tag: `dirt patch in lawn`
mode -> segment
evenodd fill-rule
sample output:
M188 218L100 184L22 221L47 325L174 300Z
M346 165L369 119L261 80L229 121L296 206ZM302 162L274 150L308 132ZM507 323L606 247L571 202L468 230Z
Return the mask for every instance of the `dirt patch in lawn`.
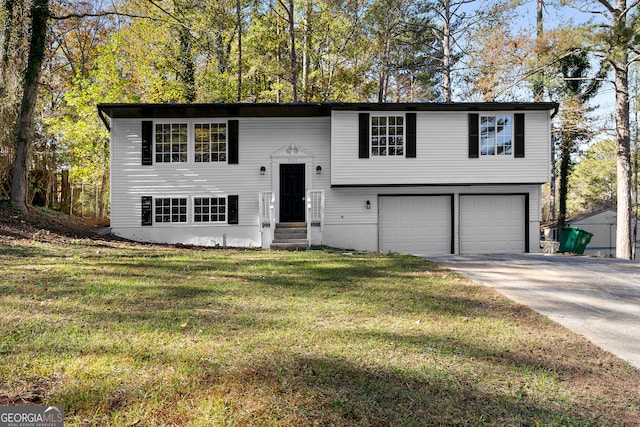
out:
M102 218L81 218L54 211L37 208L31 208L27 216L11 208L7 200L0 200L0 243L7 244L21 240L34 241L45 241L53 243L66 243L72 240L98 237L100 231L109 226L109 220ZM99 237L109 239L108 232L106 236Z

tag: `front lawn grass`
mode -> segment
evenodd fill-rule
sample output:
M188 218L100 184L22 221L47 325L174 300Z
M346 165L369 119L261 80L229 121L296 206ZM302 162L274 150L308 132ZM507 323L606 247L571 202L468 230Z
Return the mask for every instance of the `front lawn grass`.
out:
M176 248L83 240L68 245L34 241L0 246L0 310L0 405L64 405L67 426L356 425L546 425L640 425L640 374L634 368L539 315L428 261L410 256L319 251L285 252Z

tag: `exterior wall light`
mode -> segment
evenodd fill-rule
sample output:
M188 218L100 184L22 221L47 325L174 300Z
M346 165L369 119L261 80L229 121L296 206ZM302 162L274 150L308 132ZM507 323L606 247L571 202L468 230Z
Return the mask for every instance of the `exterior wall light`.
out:
M371 209L371 203L368 199L366 202L366 207L367 209Z
M320 175L322 171L322 168L319 164L316 168L316 172L319 176Z
M261 166L260 169L260 175L265 175L266 169L266 167L265 166Z

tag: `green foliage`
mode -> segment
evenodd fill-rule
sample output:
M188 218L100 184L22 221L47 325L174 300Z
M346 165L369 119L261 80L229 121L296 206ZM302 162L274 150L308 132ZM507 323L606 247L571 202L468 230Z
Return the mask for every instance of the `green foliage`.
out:
M570 182L567 205L570 214L589 212L604 208L615 208L616 204L616 142L610 139L606 139L593 144L574 168Z
M431 6L427 1L391 0L376 0L371 3L363 18L368 37L373 46L372 71L378 77L378 102L385 102L389 100L400 101L412 101L433 99L434 91L430 91L436 73L437 61L442 55L432 29L434 27L433 18L430 14Z
M588 105L589 100L595 97L601 84L601 79L607 74L607 66L603 67L591 77L591 58L587 50L578 50L565 55L556 62L556 74L560 82L556 88L550 88L550 93L555 93L558 98L562 100L562 108L560 112L558 122L554 129L556 148L559 154L559 199L558 224L559 230L564 226L568 211L567 202L572 168L576 155L584 144L588 143L594 132L592 128L589 113L592 109Z
M569 91L593 94L600 88L572 81L573 89L565 78L577 70L578 61L593 62L594 58L581 58L573 54L579 50L592 49L610 62L637 38L638 13L630 11L626 25L581 28L568 23L565 28L546 31L541 39L533 40L517 10L517 2L349 0L294 0L293 32L297 58L293 72L288 54L290 46L286 0L124 0L118 4L118 15L50 20L51 38L40 91L33 158L38 163L34 187L47 191L41 180L60 167L71 167L72 179L106 180L107 166L106 138L94 106L101 102L236 102L286 102L293 100L292 77L296 73L298 99L310 102L347 101L430 101L444 99L444 25L448 18L451 37L454 99L497 101L530 100L526 85L546 86L551 99L563 101L562 111L572 110L574 101L564 101ZM16 94L20 93L19 77L23 75L29 25L26 2L3 0L0 16L3 25L0 100L0 169L7 176L13 142L11 134L17 112ZM96 6L114 12L109 5L87 2L54 3L52 14L61 15L99 12ZM8 178L0 175L0 194L7 188ZM591 74L603 79L608 69L604 68ZM575 113L579 126L587 123ZM564 121L561 128L571 130Z

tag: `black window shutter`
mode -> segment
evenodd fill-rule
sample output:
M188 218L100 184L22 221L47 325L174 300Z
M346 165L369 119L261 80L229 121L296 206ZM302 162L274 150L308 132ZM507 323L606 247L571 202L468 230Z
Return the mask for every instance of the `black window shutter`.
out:
M406 113L406 158L416 158L416 113Z
M238 120L228 120L228 164L238 164L239 160L239 125Z
M228 209L228 224L239 224L238 215L238 195L230 195L227 197Z
M152 198L151 196L144 196L141 198L142 216L142 226L150 226L153 224L152 217L153 217Z
M359 113L359 158L369 158L369 113Z
M142 138L142 165L153 165L152 156L153 122L151 121L142 121L142 130L141 134Z
M473 113L468 114L468 154L469 158L479 158L479 114Z
M525 158L525 116L522 112L514 115L514 157L519 158Z

